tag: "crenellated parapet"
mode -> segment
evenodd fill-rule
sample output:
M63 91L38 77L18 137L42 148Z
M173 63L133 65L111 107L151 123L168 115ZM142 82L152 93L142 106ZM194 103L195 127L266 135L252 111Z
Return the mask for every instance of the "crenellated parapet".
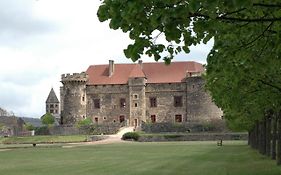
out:
M88 76L86 72L82 72L80 73L66 74L62 74L61 77L61 81L62 83L67 82L87 82L88 80Z

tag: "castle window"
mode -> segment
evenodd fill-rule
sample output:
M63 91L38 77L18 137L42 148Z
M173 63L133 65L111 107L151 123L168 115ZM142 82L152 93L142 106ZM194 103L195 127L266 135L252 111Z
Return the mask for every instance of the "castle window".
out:
M98 117L95 117L94 119L95 123L98 123Z
M134 103L134 107L138 107L138 103Z
M108 118L104 117L103 116L103 120L106 120Z
M53 113L54 112L52 108L50 111L50 113Z
M99 109L100 109L100 99L94 99L94 108Z
M138 99L138 94L134 94L133 96L135 100Z
M177 107L182 107L183 103L182 105L182 96L174 96L174 106Z
M55 110L55 114L59 113L58 112L58 110Z
M151 123L156 123L156 115L151 115Z
M156 97L150 97L150 107L157 107L157 101Z
M57 109L58 105L58 104L56 104L55 106Z
M54 105L52 104L50 104L50 108L54 108Z
M175 122L177 122L181 123L182 121L182 115L175 115Z
M82 99L83 103L85 101L85 97L83 95Z
M126 106L126 102L125 98L121 98L120 101L120 108L125 108Z
M120 117L119 115L119 122L122 123L125 121L125 116L121 115Z

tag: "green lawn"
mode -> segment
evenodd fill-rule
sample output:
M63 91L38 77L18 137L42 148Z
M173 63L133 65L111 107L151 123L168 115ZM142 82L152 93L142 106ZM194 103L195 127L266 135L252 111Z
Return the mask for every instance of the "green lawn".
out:
M130 143L103 145L82 146L71 148L64 148L60 147L48 148L39 147L31 148L19 148L6 151L0 151L0 172L4 175L74 175L130 175L166 175L164 174L183 175L281 175L281 167L277 167L273 161L259 154L247 146L245 142L238 141L236 142L224 142L224 146L220 147L216 146L216 142L177 142L155 143Z
M39 143L61 143L78 142L84 142L87 138L87 136L83 135L78 135L60 136L51 136L47 135L49 136L37 136L19 137L14 137L0 138L0 145L1 143L6 144L22 144Z

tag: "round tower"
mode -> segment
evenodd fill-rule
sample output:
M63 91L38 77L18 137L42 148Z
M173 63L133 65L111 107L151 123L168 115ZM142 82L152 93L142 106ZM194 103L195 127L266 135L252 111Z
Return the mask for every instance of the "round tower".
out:
M84 72L80 73L68 74L62 74L61 79L61 81L63 85L61 88L61 119L61 124L66 125L73 125L78 121L83 119L86 118L86 84L88 80L88 75Z

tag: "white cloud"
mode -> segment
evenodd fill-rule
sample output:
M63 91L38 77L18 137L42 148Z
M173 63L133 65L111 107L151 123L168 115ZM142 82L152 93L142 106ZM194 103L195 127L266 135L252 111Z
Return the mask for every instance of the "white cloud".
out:
M96 15L100 1L86 0L18 0L8 1L0 0L0 82L0 106L10 111L14 111L17 115L32 117L40 117L45 111L45 101L52 86L59 98L60 75L64 73L82 72L86 70L90 64L107 64L109 59L113 59L117 62L132 62L123 56L123 51L131 41L129 40L128 35L123 33L119 30L115 31L108 28L108 22L100 23ZM198 50L197 46L192 53L197 60L204 62L206 55L210 46L200 46ZM180 54L175 60L182 60L187 58L191 60L190 56ZM153 61L153 59L144 56L144 61Z

